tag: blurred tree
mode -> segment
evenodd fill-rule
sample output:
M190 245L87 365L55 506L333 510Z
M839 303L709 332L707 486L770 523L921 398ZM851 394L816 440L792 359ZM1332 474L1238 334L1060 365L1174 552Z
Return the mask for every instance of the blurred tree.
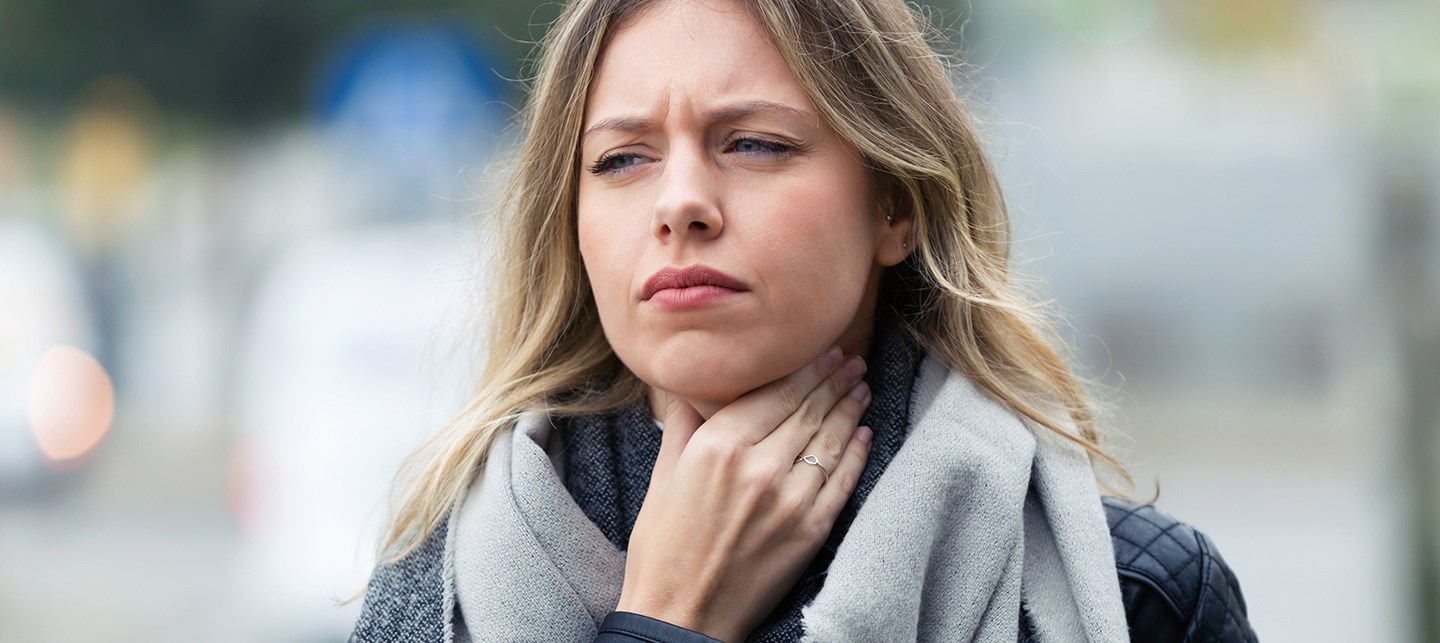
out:
M1289 48L1303 44L1312 32L1317 9L1315 3L1298 0L1212 0L1200 3L1177 0L1166 0L1164 7L1168 23L1189 45L1212 55L1231 55L1244 56L1262 50Z
M480 3L458 0L313 0L308 2L289 0L126 0L6 0L0 3L0 96L43 110L69 104L94 79L110 76L128 76L147 89L166 110L192 115L207 121L243 125L295 114L304 108L312 69L334 43L363 24L380 20L404 20L440 16L469 27L509 68L495 69L496 73L514 79L519 61L532 47L527 41L538 37L541 29L528 26L547 24L559 7L530 2Z
M504 78L515 79L548 25L564 5L560 0L520 0L509 2L476 2L472 0L64 0L3 0L0 4L0 96L43 111L69 105L93 80L111 76L129 77L146 89L167 112L189 115L214 124L247 125L293 115L305 109L311 76L329 48L362 25L383 20L402 21L442 17L469 28L504 66L494 71ZM961 13L955 0L932 0L921 4L933 9L936 24L951 25Z
M1402 435L1398 460L1405 485L1402 494L1407 583L1405 596L1412 618L1411 640L1429 643L1440 641L1440 399L1435 394L1440 377L1440 244L1440 192L1434 177L1440 176L1440 147L1436 146L1440 109L1440 40L1436 40L1434 26L1440 18L1440 5L1426 0L1412 0L1391 5L1382 15L1386 38L1373 37L1378 53L1382 115L1372 143L1377 159L1381 247L1376 249L1380 269L1379 276L1390 310L1403 390L1397 411Z

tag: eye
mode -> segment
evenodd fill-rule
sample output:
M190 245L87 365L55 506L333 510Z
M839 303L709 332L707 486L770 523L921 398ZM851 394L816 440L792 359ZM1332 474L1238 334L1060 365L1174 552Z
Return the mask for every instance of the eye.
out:
M588 172L597 175L617 173L639 164L645 160L642 156L631 153L611 153L603 156L595 163L587 167Z
M729 151L747 155L760 154L786 155L794 151L796 147L785 143L752 137L736 138L727 146Z

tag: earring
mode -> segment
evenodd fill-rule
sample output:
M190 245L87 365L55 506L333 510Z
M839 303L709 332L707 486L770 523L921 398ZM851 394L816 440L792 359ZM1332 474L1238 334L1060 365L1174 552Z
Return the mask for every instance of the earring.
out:
M886 223L893 223L894 219L893 215L889 214L885 215L885 217Z

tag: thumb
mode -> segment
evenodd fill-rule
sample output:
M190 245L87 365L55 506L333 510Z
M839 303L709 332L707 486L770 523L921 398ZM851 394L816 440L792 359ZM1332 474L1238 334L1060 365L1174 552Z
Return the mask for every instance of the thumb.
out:
M703 422L703 418L691 405L678 397L662 392L665 399L661 448L652 472L650 490L658 485L668 484L673 474L674 466L691 437Z

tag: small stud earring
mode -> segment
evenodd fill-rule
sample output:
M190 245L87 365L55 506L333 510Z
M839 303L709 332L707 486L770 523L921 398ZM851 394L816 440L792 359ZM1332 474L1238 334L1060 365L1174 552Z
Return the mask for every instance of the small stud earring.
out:
M889 223L893 223L894 219L893 215L889 214L885 215L885 220Z

